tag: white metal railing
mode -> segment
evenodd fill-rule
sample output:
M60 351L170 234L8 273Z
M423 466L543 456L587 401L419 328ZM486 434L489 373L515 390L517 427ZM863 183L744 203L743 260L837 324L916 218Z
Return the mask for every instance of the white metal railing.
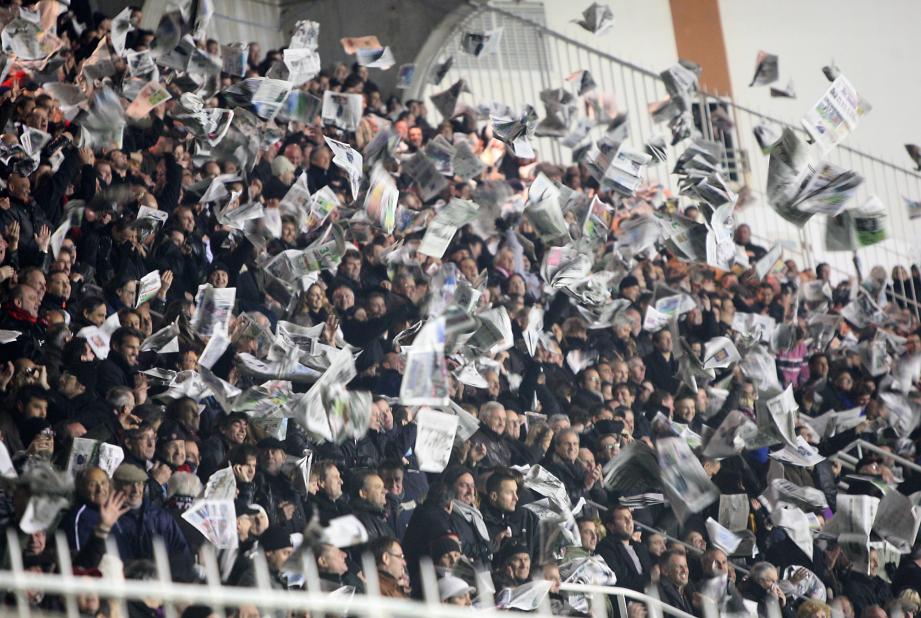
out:
M904 457L886 450L878 446L861 439L857 439L838 451L835 455L837 458L845 460L854 465L863 457L863 451L868 451L879 455L885 459L889 459L897 463L903 467L917 472L921 472L921 465L918 464ZM849 454L851 450L856 450L856 455Z
M577 70L590 70L600 92L616 95L618 111L627 112L628 139L637 147L666 130L655 124L647 110L650 104L665 99L667 95L658 74L528 19L512 3L488 4L467 0L450 16L452 28L437 31L416 58L416 79L406 94L407 98L424 99L464 77L473 93L472 101L503 103L515 110L528 103L542 114L539 94L543 89L563 87L565 77ZM750 188L754 201L737 212L737 221L748 223L767 241L790 240L800 247L794 253L800 268L812 268L819 262L827 262L836 274L846 277L856 274L852 252L829 252L824 249L824 216L813 217L802 229L780 218L767 203L764 192L767 182L768 157L762 153L752 130L762 122L785 128L791 124L741 105L718 93L702 93L695 103L698 128L705 137L719 139L727 145L726 167L733 184ZM921 232L921 220L911 220L901 197L921 199L921 174L842 144L829 153L829 161L854 170L865 178L853 201L860 203L875 193L889 208L890 239L857 252L867 269L878 264L889 272L896 264L907 268L921 261L921 252L914 240ZM465 30L481 29L485 24L517 29L514 41L528 40L533 62L525 67L508 65L495 55L475 59L461 51L460 38ZM571 163L571 153L555 138L537 138L532 142L541 159L562 164ZM648 178L676 194L677 186L668 163L648 168ZM460 59L437 86L430 84L428 78L435 65L449 56ZM724 109L734 125L730 128L715 127L711 114L718 107ZM499 56L518 53L513 42L500 42ZM674 161L683 144L668 148L670 162ZM916 316L921 314L912 298ZM800 126L791 127L802 134Z
M158 575L155 579L137 580L73 576L73 561L66 539L60 531L54 536L58 573L28 571L24 569L18 533L10 527L6 533L10 570L0 571L0 590L14 596L18 618L31 618L45 612L29 607L28 594L37 592L62 598L67 618L79 618L78 597L92 595L122 606L122 616L128 616L124 602L156 598L160 601L168 618L178 616L178 609L192 604L210 606L218 615L225 616L231 608L256 607L263 615L269 612L305 612L373 618L461 618L470 616L470 609L440 603L436 577L431 561L425 560L421 565L423 601L381 597L376 568L372 558L366 554L363 560L366 594L347 597L323 592L313 555L308 551L303 552L298 565L304 580L304 590L280 590L271 587L268 567L262 553L257 553L255 562L257 588L235 587L222 584L213 548L207 546L199 555L205 580L203 584L178 583L171 581L167 551L159 539L155 540L153 561ZM646 606L649 617L665 615L690 618L688 614L668 605L657 598L654 588L649 595L618 587L582 585L563 583L560 590L585 594L590 598L593 618L606 618L605 596L614 597L624 617L629 602L638 602ZM494 607L492 594L484 582L478 580L479 614L486 618L502 618L507 615ZM545 601L533 614L537 618L551 618L550 604ZM109 552L118 552L113 543L109 542ZM0 606L0 615L11 610Z
M560 585L560 591L584 593L592 595L593 601L592 605L593 609L604 606L599 599L600 595L616 596L618 607L621 616L627 616L627 604L628 600L645 604L651 615L659 615L663 613L681 618L695 618L694 616L667 604L658 599L654 592L654 588L649 589L652 594L642 594L629 589L598 585L564 583Z

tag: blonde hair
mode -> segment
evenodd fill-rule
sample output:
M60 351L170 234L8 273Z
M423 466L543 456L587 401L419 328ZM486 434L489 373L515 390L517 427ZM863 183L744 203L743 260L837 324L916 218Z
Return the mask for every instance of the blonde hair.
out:
M824 611L826 616L831 616L831 607L824 603L815 599L807 599L797 608L796 618L811 618L819 613Z

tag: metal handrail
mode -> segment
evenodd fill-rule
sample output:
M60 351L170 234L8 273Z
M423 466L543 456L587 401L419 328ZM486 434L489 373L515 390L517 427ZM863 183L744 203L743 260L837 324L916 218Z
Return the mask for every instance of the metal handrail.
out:
M433 563L426 559L421 564L423 601L381 596L376 565L370 555L362 555L362 567L366 575L365 594L355 594L347 600L322 589L313 554L307 550L300 557L305 589L282 590L271 587L268 567L262 552L255 553L256 587L234 587L221 582L214 553L208 550L202 554L206 583L180 583L170 580L168 553L161 539L155 539L153 557L157 573L156 578L144 580L77 576L72 574L72 557L66 538L60 530L54 537L60 573L31 572L24 569L19 538L16 530L11 526L6 532L11 570L0 570L0 581L5 592L15 596L19 618L37 614L28 606L27 593L40 592L63 597L68 618L78 618L77 596L96 595L111 602L124 604L127 600L159 599L168 617L176 617L176 605L198 604L212 607L221 616L228 607L254 606L267 610L294 610L357 616L361 618L462 618L469 615L470 609L441 603ZM626 599L643 603L651 616L665 614L686 618L687 614L668 605L655 596L620 587L590 587L574 584L562 584L560 589L591 594L593 614L596 618L605 618L605 603L601 594L616 596L626 617ZM477 611L487 613L482 618L499 618L509 615L493 607L491 589L477 581L481 605ZM552 618L546 602L532 614L537 618ZM109 538L109 552L118 552Z
M912 470L916 472L921 472L921 465L899 455L893 453L862 439L858 439L839 450L835 457L845 454L855 448L859 449L857 458L859 462L861 455L860 450L866 450L880 455L885 458L891 459L904 467Z
M672 606L651 595L640 593L630 589L618 587L599 585L567 583L560 583L560 590L568 592L577 592L591 594L602 594L610 596L615 596L619 599L628 598L632 600L654 606L659 610L669 615L676 616L680 618L695 618L694 616ZM626 615L626 607L621 607L622 615Z
M285 610L309 610L320 612L338 612L342 610L343 600L328 593L294 590L259 589L257 598L252 587L212 586L171 582L167 586L156 580L135 580L109 581L96 578L45 573L0 571L0 581L5 582L6 591L11 593L39 590L47 594L66 596L94 594L107 598L130 599L156 598L165 603L181 603L229 606L257 605ZM406 599L357 595L349 602L349 613L373 615L385 614L431 618L432 604ZM620 587L562 583L559 588L564 591L617 596L654 606L667 614L683 618L695 618L651 595ZM444 618L461 618L469 615L469 609L443 604L438 606L438 614ZM548 618L538 612L535 618Z
M523 23L553 37L575 46L585 51L599 56L650 77L659 78L659 75L652 71L574 39L531 20L520 16L485 2L477 2L473 0L467 0L467 4L482 10L488 10L502 15L506 17Z
M470 86L500 101L535 104L540 91L553 86L558 77L551 67L591 69L601 87L624 93L627 110L634 110L629 119L631 135L644 139L658 132L650 118L641 111L647 104L664 98L659 74L604 50L594 48L586 37L570 36L519 13L510 5L495 6L487 0L465 0L440 23L416 58L417 75L427 77L445 50L457 55L457 33L474 28L473 24L480 18L494 19L523 28L538 44L539 61L529 72L511 71L518 77L506 79L497 77L495 63L485 62L480 68L454 66L452 76L466 78ZM907 267L918 262L900 229L921 230L913 221L907 229L901 223L906 220L894 207L899 194L921 193L921 173L843 144L838 144L831 158L836 163L856 170L868 179L861 190L878 196L894 206L890 218L891 242L861 249L862 258L889 268L898 264ZM705 137L720 139L715 133L710 116L711 106L719 105L728 111L734 127L725 131L731 153L724 163L732 167L734 176L765 204L765 164L752 154L758 151L748 130L759 123L770 123L804 133L804 127L739 104L724 95L701 89L694 102L700 110L700 129ZM848 254L823 251L821 222L811 221L806 227L799 227L761 210L739 212L739 220L758 225L769 239L788 238L798 243L798 260L804 268L812 268L817 261L827 261L837 274L850 274L857 268ZM913 319L921 321L921 304L913 297L921 295L912 281L906 294L893 294L913 315ZM540 137L541 147L548 150L550 160L560 163L565 159L559 140ZM416 79L403 96L421 99L434 88L425 79ZM672 187L670 174L655 172L659 180ZM415 0L426 5L428 0Z
M600 57L607 59L642 75L658 79L660 77L657 73L604 51L600 50L526 18L492 5L488 2L477 2L473 0L467 0L467 4L481 10L488 10L525 24L543 33ZM724 96L701 90L701 94L718 100L737 109L771 122L785 126L804 133L803 128L786 121L740 104ZM840 143L837 148L862 157L879 164L887 166L921 180L921 174L913 170L901 166Z

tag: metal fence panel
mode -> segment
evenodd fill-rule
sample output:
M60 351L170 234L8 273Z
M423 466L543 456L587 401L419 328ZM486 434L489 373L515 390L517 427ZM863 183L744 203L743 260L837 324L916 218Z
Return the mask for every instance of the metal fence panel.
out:
M366 594L349 597L322 591L312 553L304 552L301 557L305 586L304 590L279 590L271 587L265 558L260 550L256 555L256 588L226 586L221 583L213 552L207 548L201 556L207 580L205 584L174 583L169 580L169 560L162 540L155 540L154 560L158 577L153 579L137 580L106 579L73 575L71 555L64 534L60 532L55 537L59 574L24 570L19 533L11 527L6 530L11 570L0 572L3 591L16 599L16 615L22 618L44 615L46 611L30 606L29 595L36 593L62 597L68 618L78 616L77 597L94 595L122 606L122 616L127 616L125 601L160 600L166 616L176 616L180 608L195 604L208 606L219 615L227 615L232 608L256 607L261 615L294 616L310 615L353 616L364 618L462 618L470 616L470 608L440 603L435 570L430 560L422 563L423 601L381 597L374 560L366 554L363 562ZM687 618L693 617L661 602L652 588L649 595L618 587L589 587L563 583L562 590L610 595L622 607L633 601L646 606L649 615L666 615ZM503 618L510 614L492 607L490 594L480 593L487 600L476 612L483 618ZM605 600L601 595L592 595L593 616L605 615ZM552 618L549 605L528 614L536 618ZM11 607L0 610L6 615L11 615Z
M628 112L629 142L637 148L656 135L667 135L668 128L653 123L648 106L666 98L666 92L657 74L544 26L531 2L523 13L512 3L472 4L466 8L472 11L444 44L441 56L417 59L418 82L408 94L413 98L426 99L461 78L466 79L474 95L466 95L466 103L497 101L517 110L529 103L543 115L539 95L542 89L565 86L565 77L578 70L590 70L601 92L615 96L619 112ZM728 133L733 145L730 155L731 170L738 188L746 187L751 201L737 211L737 221L749 223L758 242L768 245L783 241L786 257L794 259L802 269L827 261L839 278L856 274L851 252L830 252L825 249L825 216L815 216L801 229L778 216L767 202L765 193L769 155L763 154L754 136L754 128L763 123L782 128L790 125L758 111L738 105L728 98L702 94L698 103L702 134L714 135L710 112L717 105L724 107L734 126ZM902 197L921 199L921 174L841 144L828 155L829 161L857 171L865 180L853 202L858 205L875 193L888 208L890 238L876 245L858 250L864 275L877 264L890 273L896 264L908 268L921 260L921 252L915 239L921 235L921 219L910 220ZM488 28L503 27L511 34L499 50L512 56L514 63L495 56L475 58L462 51L459 43L464 32ZM572 164L572 153L555 139L537 138L533 143L539 158L564 165ZM669 169L685 144L679 144L677 149L669 146L669 162L648 168L648 178L674 193L676 186ZM430 85L427 78L434 62L452 55L457 61L439 86ZM589 135L596 140L604 130L596 127ZM513 46L527 40L523 50ZM532 62L521 62L529 54ZM803 135L801 127L792 127Z

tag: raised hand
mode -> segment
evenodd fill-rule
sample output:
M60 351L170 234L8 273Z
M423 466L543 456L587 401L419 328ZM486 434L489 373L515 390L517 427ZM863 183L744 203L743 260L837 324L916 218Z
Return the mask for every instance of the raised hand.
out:
M47 225L43 225L40 229L33 237L39 249L43 253L47 253L50 246L51 236L51 230Z
M20 233L20 225L18 221L13 221L5 227L4 234L9 244L10 251L16 251L18 248Z
M103 504L99 509L100 523L107 528L111 528L123 514L127 512L129 508L126 504L126 497L125 493L120 491L111 493Z
M161 299L165 299L170 288L173 282L174 278L172 271L166 270L161 277L161 286L157 294Z

